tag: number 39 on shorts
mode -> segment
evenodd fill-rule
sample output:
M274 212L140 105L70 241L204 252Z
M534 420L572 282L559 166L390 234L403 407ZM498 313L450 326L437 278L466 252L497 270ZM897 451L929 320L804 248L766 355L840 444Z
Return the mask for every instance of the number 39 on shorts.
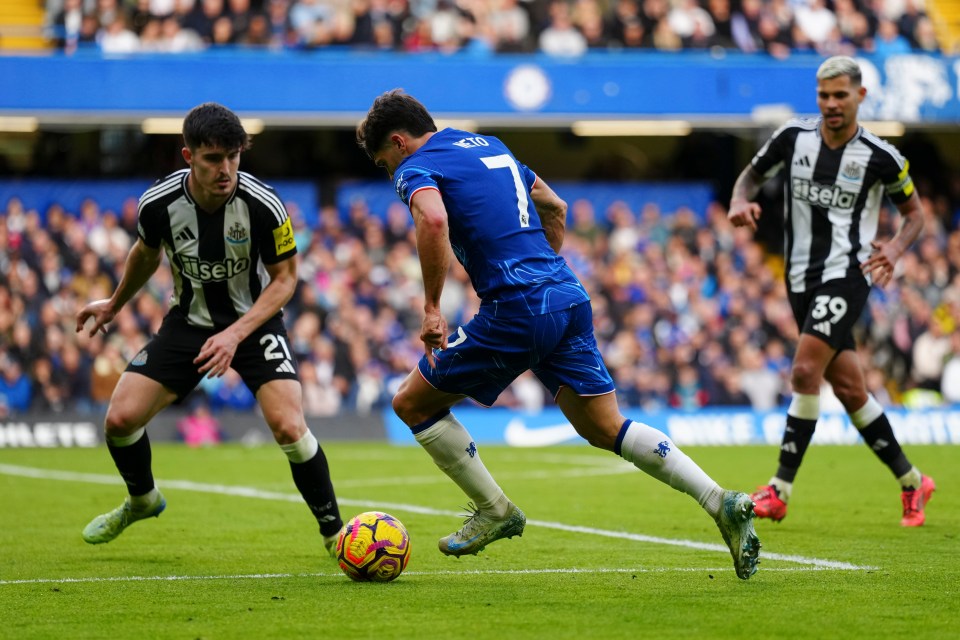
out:
M813 318L819 320L824 318L830 313L829 321L834 325L847 314L848 304L844 298L836 296L820 295L815 298L814 302L814 306L811 314Z

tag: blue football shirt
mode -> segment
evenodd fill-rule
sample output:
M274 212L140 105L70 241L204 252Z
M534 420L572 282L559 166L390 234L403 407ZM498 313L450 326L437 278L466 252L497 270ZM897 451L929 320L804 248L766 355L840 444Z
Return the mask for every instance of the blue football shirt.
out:
M500 317L535 316L567 308L589 301L589 296L566 262L550 246L529 192L538 178L531 170L519 162L498 138L447 128L433 135L422 147L402 161L395 172L395 189L407 206L417 191L431 188L439 191L447 211L450 240L455 256L464 267L481 301L481 311Z

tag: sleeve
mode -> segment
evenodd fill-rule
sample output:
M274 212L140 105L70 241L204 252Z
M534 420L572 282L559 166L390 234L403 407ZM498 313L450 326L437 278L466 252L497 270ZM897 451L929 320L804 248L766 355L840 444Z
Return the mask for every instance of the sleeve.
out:
M153 249L158 249L161 245L163 237L162 227L161 229L162 217L156 206L151 206L151 204L144 201L144 196L141 196L138 206L138 223L137 227L138 235L145 245Z
M439 191L440 173L421 163L403 167L395 177L395 189L401 200L409 207L412 196L418 191L425 188L432 188Z
M528 167L522 163L515 160L518 166L520 173L524 180L527 187L528 192L532 190L538 179L538 176Z
M257 214L260 221L259 230L260 258L264 264L275 264L292 257L298 252L292 224L285 207L275 191L270 187L262 183L257 183L257 196L254 201L257 205Z
M751 164L756 171L765 178L769 179L780 171L788 155L788 140L794 137L789 133L793 128L793 122L791 121L780 127L765 143L751 160Z
M880 168L880 177L884 185L885 191L894 203L899 205L909 200L916 189L909 173L909 162L895 149L891 148L888 153L884 153L884 158Z

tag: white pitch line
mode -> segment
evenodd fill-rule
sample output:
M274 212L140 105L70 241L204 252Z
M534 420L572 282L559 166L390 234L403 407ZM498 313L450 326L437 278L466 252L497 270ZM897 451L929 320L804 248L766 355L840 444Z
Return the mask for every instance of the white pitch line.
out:
M348 579L341 571L329 572L299 573L278 573L215 575L131 576L94 577L80 578L47 578L0 580L0 586L43 584L70 584L124 582L160 582L281 579L302 578L337 578ZM582 574L637 574L710 572L724 574L730 567L695 568L690 567L629 568L555 568L503 570L473 570L405 571L403 576L521 575ZM831 569L807 566L803 567L763 569L765 573L770 572L792 573L826 571Z
M538 520L528 520L527 524L545 528L583 534L701 550L729 553L729 549L724 545L681 539L666 538ZM250 487L211 484L182 480L165 480L160 483L163 488L171 488L189 491L286 502L301 503L302 497L298 494L265 491ZM117 485L123 483L117 476L56 470L50 470L6 464L0 464L0 473L13 476L62 481ZM431 516L462 517L461 513L402 503L388 503L337 498L341 505L389 511L397 511ZM763 552L761 558L765 560L776 560L827 569L855 571L874 570L878 567L859 565L845 562L794 555Z

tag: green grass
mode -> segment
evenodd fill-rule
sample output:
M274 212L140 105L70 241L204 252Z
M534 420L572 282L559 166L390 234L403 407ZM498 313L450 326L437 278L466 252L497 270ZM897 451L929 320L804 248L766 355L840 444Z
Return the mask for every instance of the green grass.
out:
M525 510L530 521L523 537L495 543L477 557L447 558L436 550L436 539L459 527L463 497L419 448L362 443L325 444L345 517L374 507L391 512L405 523L412 537L412 558L405 574L390 584L351 583L323 553L312 517L298 499L284 458L276 447L192 449L171 445L154 446L155 474L169 504L160 519L138 523L112 543L93 547L82 542L79 532L91 517L119 504L124 492L105 449L0 450L0 631L1 638L456 638L911 638L955 637L960 567L960 467L954 447L909 447L908 455L939 483L924 528L901 529L898 486L865 447L812 447L794 491L790 514L781 524L758 522L765 558L752 580L738 581L714 523L689 498L658 483L611 455L585 446L526 450L484 446L482 456L510 497ZM723 485L748 490L769 477L778 456L773 447L690 447L686 451ZM26 477L11 467L73 473L52 477ZM258 490L260 498L236 494L243 487ZM663 540L696 542L700 548L667 544ZM846 562L847 569L825 567L821 561Z

